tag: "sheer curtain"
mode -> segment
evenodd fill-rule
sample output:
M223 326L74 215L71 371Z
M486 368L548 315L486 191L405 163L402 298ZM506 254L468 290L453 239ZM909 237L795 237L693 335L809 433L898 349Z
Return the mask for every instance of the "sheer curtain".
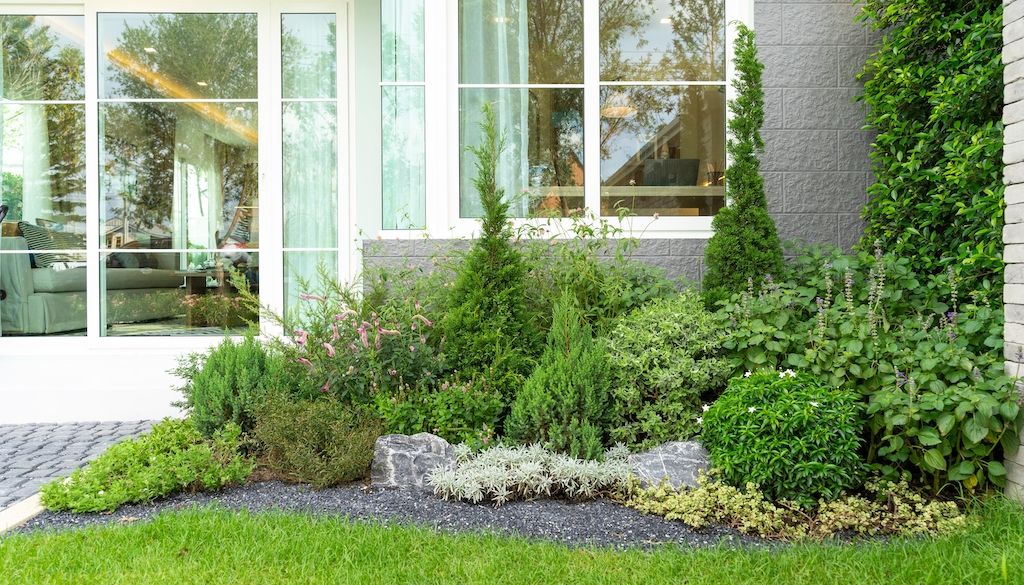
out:
M528 201L521 195L526 188L529 174L528 153L528 130L529 90L518 88L472 88L472 84L489 84L508 85L529 83L529 57L528 0L463 0L460 4L460 56L461 64L460 77L463 87L460 93L461 113L461 148L479 145L483 137L478 124L482 118L481 109L485 101L493 104L499 130L506 138L505 148L497 174L498 183L512 202L512 214L526 216ZM472 180L475 175L475 160L472 154L464 151L462 155L460 206L462 216L478 217L482 211Z

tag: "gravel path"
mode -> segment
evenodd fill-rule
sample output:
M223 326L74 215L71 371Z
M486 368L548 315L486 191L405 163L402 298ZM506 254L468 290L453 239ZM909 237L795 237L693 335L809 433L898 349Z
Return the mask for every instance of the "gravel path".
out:
M152 421L133 421L129 422L92 422L57 424L34 424L0 425L0 510L35 493L41 485L55 478L66 475L80 467L114 443L131 436L137 435L149 429Z
M576 503L554 500L509 503L501 507L444 501L433 496L411 491L366 491L361 484L316 491L307 486L261 481L214 494L180 494L151 504L124 506L112 514L78 514L45 512L21 528L20 532L42 529L63 529L102 524L124 523L151 517L159 512L213 504L230 509L268 510L276 508L373 521L383 521L424 526L445 532L490 532L547 540L575 546L586 545L622 548L674 544L684 547L705 547L719 545L765 545L766 541L742 535L730 529L718 527L697 531L680 522L672 522L627 508L605 500Z

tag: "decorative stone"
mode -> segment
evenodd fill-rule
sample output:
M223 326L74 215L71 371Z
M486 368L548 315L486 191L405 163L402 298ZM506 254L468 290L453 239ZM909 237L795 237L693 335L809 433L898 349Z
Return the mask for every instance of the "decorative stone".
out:
M455 462L454 448L443 438L427 433L420 433L415 435L390 434L379 437L376 441L374 449L374 457L371 468L371 486L375 488L413 488L431 491L427 480L428 474L438 467L450 468Z
M630 469L644 487L660 484L663 479L667 479L669 484L678 489L682 486L696 487L699 473L708 469L710 463L708 451L697 441L677 441L663 444L647 452L630 455L629 460Z

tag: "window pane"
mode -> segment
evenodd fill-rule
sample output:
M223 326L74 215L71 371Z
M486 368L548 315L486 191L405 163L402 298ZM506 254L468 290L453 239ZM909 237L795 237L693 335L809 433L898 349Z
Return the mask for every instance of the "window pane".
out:
M284 98L329 98L336 96L336 18L334 14L284 14L282 18L282 90Z
M529 215L564 216L574 209L583 207L584 166L582 109L583 89L499 89L465 88L460 91L460 183L460 208L462 217L479 217L482 213L478 195L473 185L476 159L465 147L480 145L482 133L479 127L483 103L492 102L501 134L505 134L506 141L497 175L499 183L512 203L512 214L522 217Z
M106 336L199 334L222 335L226 332L241 333L247 328L245 321L256 317L242 305L238 291L230 282L232 271L237 271L250 289L257 292L259 284L258 254L242 250L228 252L195 251L187 253L118 251L104 254L100 272L103 286L106 317Z
M83 54L84 16L38 16L0 15L0 48L2 60L2 98L9 100L84 100L84 58Z
M255 104L189 102L185 103L100 103L100 189L104 247L187 248L258 247L257 111Z
M257 95L257 19L255 14L146 14L106 13L98 15L100 85L99 92L101 98L181 99L186 98L255 99Z
M623 2L619 0L602 0L600 22L601 79L605 81L650 81L661 80L720 81L725 79L725 0L642 0L634 2Z
M420 86L383 86L382 91L382 163L383 229L420 229L425 227L425 200L426 196L425 173L425 103L424 88Z
M283 142L282 147L283 167L284 235L285 247L329 248L338 246L337 223L338 178L337 169L337 109L333 102L288 102L283 105Z
M646 86L612 86L601 88L601 211L603 215L616 215L616 209L624 207L643 216L654 214L680 216L714 215L724 204L725 124L725 86L658 87Z
M26 238L5 232L0 238L0 250L17 253L0 253L0 290L4 291L4 298L0 304L0 335L7 336L32 335L84 335L86 327L86 288L87 284L85 255L80 253L55 256L48 254L29 254Z
M513 84L540 83L583 83L583 0L459 0L459 35L460 81L467 84L488 83Z
M334 251L305 251L303 252L285 252L284 256L285 268L284 276L285 282L285 307L286 315L291 316L307 307L309 301L303 301L300 297L301 293L314 294L319 294L321 287L320 275L321 270L331 282L338 282L338 253Z
M68 104L38 105L22 105L6 103L1 106L2 126L0 149L0 202L10 208L5 222L12 223L23 222L39 229L25 235L30 236L32 244L40 249L83 249L85 245L85 184L84 105Z
M381 7L381 77L382 81L393 81L416 82L424 80L424 0L381 0Z

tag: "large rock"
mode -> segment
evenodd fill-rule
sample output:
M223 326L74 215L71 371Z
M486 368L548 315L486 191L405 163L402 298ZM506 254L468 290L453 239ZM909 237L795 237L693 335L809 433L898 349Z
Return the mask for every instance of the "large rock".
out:
M698 441L678 441L663 444L647 452L630 455L629 462L631 470L644 487L660 484L664 478L676 489L682 486L696 487L699 472L707 470L710 462L708 453Z
M432 489L427 482L427 475L438 467L450 468L455 462L454 448L443 438L427 433L420 433L415 435L394 434L381 436L376 440L371 471L371 486L377 488L416 488L428 491Z

